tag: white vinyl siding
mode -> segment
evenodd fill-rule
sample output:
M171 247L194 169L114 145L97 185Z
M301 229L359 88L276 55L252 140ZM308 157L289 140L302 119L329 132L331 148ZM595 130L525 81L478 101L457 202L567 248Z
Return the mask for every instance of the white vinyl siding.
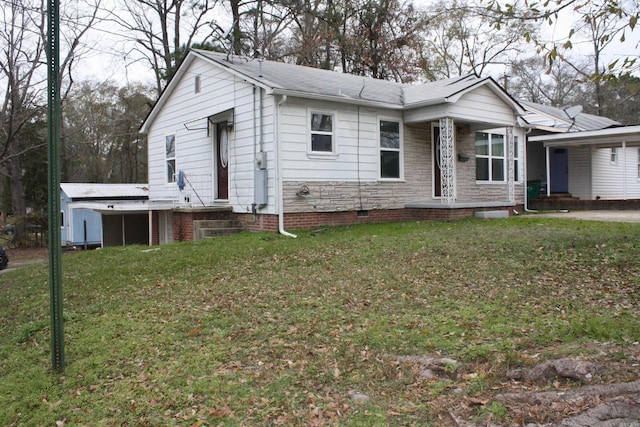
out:
M591 190L591 163L590 159L591 147L584 147L582 148L570 148L568 151L568 166L570 173L569 172L568 190L570 194L575 197L588 200L592 198Z
M610 148L594 148L592 152L592 158L593 184L592 192L593 198L599 198L604 200L609 199L620 199L624 198L624 168L619 164L612 164L611 160L612 152ZM621 152L621 148L616 151Z
M490 127L511 126L515 126L515 118L513 110L488 87L482 86L464 95L456 103L444 103L432 106L424 107L405 112L404 117L404 124L425 121L435 121L443 117L451 117L458 121L466 121L482 123L488 123L488 118L493 125Z
M196 58L184 71L184 77L178 81L148 131L149 173L149 200L173 200L178 193L175 185L166 186L167 174L165 135L174 134L178 145L176 153L176 174L180 169L189 177L196 177L199 187L207 187L206 194L198 194L206 205L213 203L214 172L213 133L206 117L234 109L234 124L229 134L229 175L231 180L229 190L229 202L236 212L248 212L253 202L253 193L255 162L254 145L260 137L259 89L233 76L226 71L218 69ZM264 96L262 115L262 144L267 155L267 165L273 168L274 118L274 105L272 97ZM261 212L274 214L274 173L269 170L269 207ZM197 99L216 101L194 102L194 75L200 75L200 92ZM201 202L193 193L191 199L195 206Z
M279 136L282 145L280 152L282 157L283 179L291 181L378 181L378 113L370 110L360 109L354 106L289 98L280 108ZM331 155L310 153L309 130L309 111L334 112L333 134L335 141L335 151ZM389 116L397 120L401 119L399 114Z

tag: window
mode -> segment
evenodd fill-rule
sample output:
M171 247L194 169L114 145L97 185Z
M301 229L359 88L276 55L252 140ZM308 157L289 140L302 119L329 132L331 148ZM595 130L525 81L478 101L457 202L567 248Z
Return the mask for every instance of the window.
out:
M610 155L610 163L613 165L617 165L618 161L618 149L614 147L615 148L611 148Z
M513 174L514 172L513 180L516 182L520 181L519 180L519 146L518 137L514 135L513 140L514 138L513 145L513 153L514 161Z
M501 182L505 182L505 136L481 132L476 132L476 139L475 143L476 149L476 181Z
M194 78L194 91L196 94L200 93L201 89L201 77L200 75L196 75Z
M387 179L397 179L401 178L400 153L400 122L381 120L380 123L380 178Z
M311 152L318 153L333 153L335 149L334 144L334 129L333 125L334 121L334 114L311 112Z
M167 135L165 138L165 150L167 170L167 183L171 183L176 182L176 176L175 143L175 135Z

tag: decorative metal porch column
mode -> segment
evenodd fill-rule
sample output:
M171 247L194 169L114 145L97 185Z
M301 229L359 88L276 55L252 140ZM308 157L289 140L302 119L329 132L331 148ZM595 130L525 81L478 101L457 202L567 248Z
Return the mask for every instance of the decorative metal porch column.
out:
M508 192L508 198L509 202L514 203L515 201L515 180L516 182L514 163L514 136L513 127L506 127L507 149L507 156L508 172L507 176Z
M455 201L455 176L454 172L455 160L454 122L451 117L439 119L440 133L440 159L441 181L441 204L452 205Z

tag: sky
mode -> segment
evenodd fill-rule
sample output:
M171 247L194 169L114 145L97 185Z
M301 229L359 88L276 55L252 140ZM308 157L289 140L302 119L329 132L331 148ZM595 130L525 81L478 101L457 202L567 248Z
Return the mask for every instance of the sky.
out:
M76 70L76 79L88 79L101 80L112 79L122 84L140 82L153 83L153 73L150 68L148 62L136 58L133 50L134 44L118 41L114 33L114 25L101 25L93 31L88 40L90 56L83 60L83 65ZM603 57L603 62L609 63L613 60L635 55L637 57L640 50L640 26L632 32L627 31L627 41L622 43L617 40L610 45ZM551 25L544 23L540 24L543 37L560 45L564 43L569 32L576 19L570 11L566 11ZM573 57L591 55L592 49L588 42L581 42L579 35L574 35L572 38L573 48L568 54ZM414 4L420 8L426 7L435 0L413 0ZM491 72L497 78L507 70L503 69L495 69ZM531 44L531 51L535 51L535 46ZM222 23L226 17L221 17Z

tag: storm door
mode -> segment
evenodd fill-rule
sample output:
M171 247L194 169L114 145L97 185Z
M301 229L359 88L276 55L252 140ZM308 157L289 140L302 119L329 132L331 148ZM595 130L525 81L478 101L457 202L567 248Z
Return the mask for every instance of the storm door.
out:
M438 198L442 196L441 166L441 154L440 131L440 127L433 127L432 149L433 165L433 191L434 197Z
M214 162L215 166L216 186L216 191L215 198L218 200L228 200L229 177L228 168L229 152L228 147L229 145L227 123L225 122L215 124L216 129L215 138L214 149L215 157Z

